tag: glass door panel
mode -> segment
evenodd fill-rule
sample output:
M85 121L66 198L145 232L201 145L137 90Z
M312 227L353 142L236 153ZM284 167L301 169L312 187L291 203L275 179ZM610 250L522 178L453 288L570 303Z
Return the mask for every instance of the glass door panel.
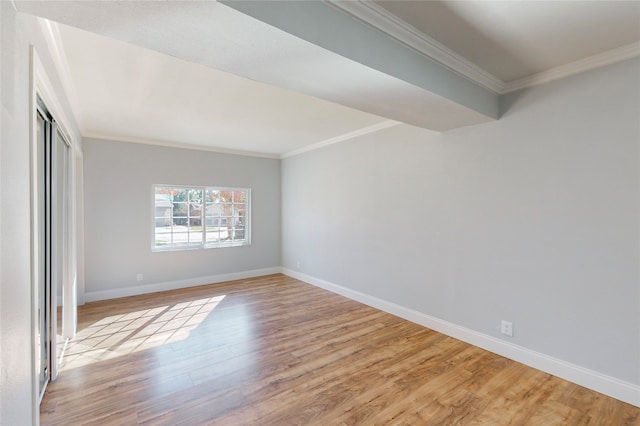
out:
M37 348L36 371L38 375L40 399L50 378L50 345L51 339L50 332L51 328L49 310L50 312L50 296L48 274L49 263L45 255L49 241L47 236L48 224L47 198L48 188L48 180L47 175L50 168L47 165L47 141L50 130L50 123L45 120L44 116L38 113L37 118L37 153L38 175L37 189L38 203L38 246L39 244L37 283L35 287L37 304L36 344Z
M65 303L64 291L68 273L67 263L68 259L68 226L67 222L68 212L68 185L69 147L66 143L62 134L57 129L53 143L53 175L52 180L54 185L53 190L53 204L52 251L51 255L53 267L52 284L52 289L55 289L56 295L52 302L52 323L56 338L52 339L55 344L55 362L52 366L52 379L56 379L58 367L62 358L65 340L63 331Z

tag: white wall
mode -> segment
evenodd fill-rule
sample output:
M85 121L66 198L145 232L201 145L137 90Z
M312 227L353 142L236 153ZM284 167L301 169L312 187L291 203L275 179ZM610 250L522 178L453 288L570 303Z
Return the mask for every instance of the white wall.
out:
M634 385L640 384L639 159L640 127L640 60L635 59L506 96L501 100L505 112L500 121L439 134L403 125L283 160L282 173L283 267L429 315ZM515 335L511 338L499 334L500 320L513 321Z
M121 142L90 139L84 141L85 245L85 285L87 301L213 282L217 277L230 279L248 271L255 271L258 275L266 269L280 267L280 160ZM244 187L252 189L252 243L248 246L225 248L160 252L151 252L152 231L151 224L152 184ZM136 282L137 273L143 273L143 281Z
M37 423L38 416L34 398L36 391L35 372L32 348L31 228L30 135L31 91L30 74L30 47L34 46L50 81L52 90L65 116L70 116L70 111L37 20L30 16L16 13L11 2L1 1L0 5L1 15L1 98L2 104L0 160L0 189L2 202L0 208L0 275L0 337L0 425L32 425ZM72 127L67 130L75 134L78 130ZM67 126L75 126L73 122Z

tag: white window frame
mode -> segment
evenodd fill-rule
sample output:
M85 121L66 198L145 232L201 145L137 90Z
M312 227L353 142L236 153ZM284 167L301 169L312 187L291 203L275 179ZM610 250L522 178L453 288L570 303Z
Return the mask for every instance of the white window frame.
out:
M161 184L153 184L151 188L151 251L156 252L175 251L235 247L247 246L251 244L251 189L247 188L208 186ZM156 201L156 190L159 188L164 188L194 190L202 191L203 199L200 203L200 225L202 234L199 243L172 242L158 247L156 237L156 220L158 219ZM207 241L207 227L206 202L204 198L206 191L229 191L234 192L241 191L245 193L244 212L244 238L241 240L227 240ZM179 226L174 223L173 206L173 202L171 202L171 224L166 226L172 227ZM189 223L190 216L185 217ZM232 205L237 204L232 201ZM190 227L195 225L187 225Z

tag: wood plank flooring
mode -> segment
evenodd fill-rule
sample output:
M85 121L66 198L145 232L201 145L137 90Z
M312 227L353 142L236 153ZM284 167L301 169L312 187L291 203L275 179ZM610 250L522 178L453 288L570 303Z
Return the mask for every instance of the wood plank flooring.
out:
M382 312L280 274L265 277L87 304L79 309L79 334L69 345L58 380L50 384L41 406L41 425L367 425L477 425L640 425L640 409Z

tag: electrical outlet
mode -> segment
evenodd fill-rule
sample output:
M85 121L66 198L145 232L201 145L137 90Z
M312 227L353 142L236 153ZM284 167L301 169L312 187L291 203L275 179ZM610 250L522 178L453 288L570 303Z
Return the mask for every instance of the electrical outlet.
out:
M501 333L508 336L512 337L513 335L513 326L512 322L502 320L501 325Z
M296 265L297 265L297 269L300 269L300 262L298 259Z
M142 281L143 279L143 275L142 273L138 273L137 276L137 281Z

